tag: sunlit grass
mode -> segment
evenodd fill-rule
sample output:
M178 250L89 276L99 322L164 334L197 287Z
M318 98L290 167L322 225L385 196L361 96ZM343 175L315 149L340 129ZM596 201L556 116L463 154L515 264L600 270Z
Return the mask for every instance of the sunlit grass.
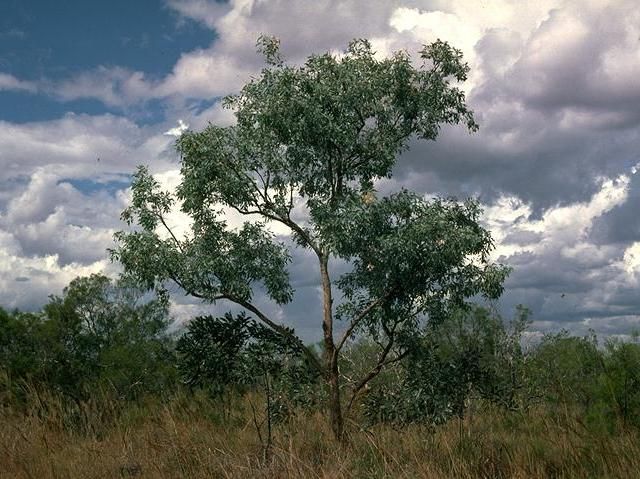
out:
M0 417L0 478L94 478L117 477L172 478L246 477L257 478L290 477L329 478L411 478L420 477L435 478L636 477L640 467L640 439L636 430L619 430L613 433L592 430L581 418L570 413L552 414L540 409L521 414L483 406L463 422L453 420L440 427L413 426L397 429L384 425L366 429L351 421L348 440L342 445L334 441L326 420L321 413L301 413L274 427L274 440L270 454L266 454L257 434L247 398L233 401L234 407L226 412L218 403L201 396L178 395L164 402L155 398L136 404L122 404L103 395L93 401L69 404L55 395L34 392L25 410L5 409ZM250 399L259 405L261 399L255 396Z

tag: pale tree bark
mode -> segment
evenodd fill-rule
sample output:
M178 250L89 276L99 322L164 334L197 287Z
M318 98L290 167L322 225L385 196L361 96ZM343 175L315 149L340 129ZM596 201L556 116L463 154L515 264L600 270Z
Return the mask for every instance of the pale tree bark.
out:
M328 271L328 254L324 253L319 256L322 289L323 295L323 321L322 325L324 338L324 360L326 378L329 388L329 412L331 425L333 433L336 439L341 440L343 437L344 428L343 421L341 399L341 393L337 354L333 336L332 292L330 279Z

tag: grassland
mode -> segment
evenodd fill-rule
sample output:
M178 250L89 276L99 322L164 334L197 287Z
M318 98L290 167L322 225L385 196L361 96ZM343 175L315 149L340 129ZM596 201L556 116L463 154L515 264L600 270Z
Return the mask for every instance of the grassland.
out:
M438 427L414 426L398 429L385 425L364 429L351 421L349 439L342 445L334 441L325 419L320 413L300 413L273 427L273 445L268 452L264 446L266 430L261 429L262 444L255 425L261 423L260 398L255 396L232 401L231 411L202 396L177 395L165 401L154 398L134 403L123 403L103 396L87 402L68 403L53 395L34 392L22 410L6 408L0 413L0 478L109 478L113 477L170 478L531 478L627 478L640 477L640 438L637 430L618 428L614 431L597 430L569 411L533 409L526 413L507 412L476 404L464 421L456 419Z

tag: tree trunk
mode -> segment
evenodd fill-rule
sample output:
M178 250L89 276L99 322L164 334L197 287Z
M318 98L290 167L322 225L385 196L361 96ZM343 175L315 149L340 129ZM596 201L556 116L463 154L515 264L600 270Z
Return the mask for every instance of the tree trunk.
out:
M323 296L323 319L324 349L324 362L326 374L326 378L329 388L329 412L332 430L335 438L342 441L343 435L343 419L342 415L340 382L338 366L338 361L333 336L332 296L331 285L328 270L328 255L319 256Z

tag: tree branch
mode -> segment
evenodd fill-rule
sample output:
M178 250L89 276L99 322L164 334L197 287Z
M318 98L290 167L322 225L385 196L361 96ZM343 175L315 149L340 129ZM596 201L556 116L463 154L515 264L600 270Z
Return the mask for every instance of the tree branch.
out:
M202 299L209 301L214 302L221 299L228 299L227 295L222 293L213 295L207 295L193 290L187 287L185 283L178 278L175 274L169 274L169 276L178 286L184 290L187 294L197 298Z
M383 368L392 363L397 362L404 358L408 354L408 350L398 354L397 356L391 359L387 359L387 357L391 351L395 342L395 333L397 326L403 321L396 321L391 329L384 327L385 332L389 339L381 354L375 367L369 371L365 377L356 385L353 391L347 407L347 411L351 410L356 399L365 386L381 372Z
M265 210L258 205L256 205L256 209L250 210L241 208L236 205L228 205L241 214L246 215L257 214L274 221L280 222L302 237L309 247L319 256L323 254L322 251L315 241L311 238L307 232L289 217L283 217L275 213L265 211Z
M159 211L155 211L155 213L158 219L172 238L176 246L181 253L185 253L184 252L182 248L182 245L175 235L172 230L167 224L165 220L163 215Z
M366 316L378 306L389 298L393 292L395 288L392 288L383 295L373 301L352 320L349 326L342 336L336 347L336 355L341 350L344 345L355 329Z
M383 359L387 356L391 349L389 345L393 343L391 340L390 342L384 350L378 363L358 384L354 389L347 407L347 411L351 410L355 401L365 386L381 372L383 368L393 363L398 362L405 358L409 351L407 350L398 354L393 358L387 360Z
M301 349L310 362L320 373L324 375L325 371L315 354L303 343L301 339L290 330L274 322L263 313L255 306L251 302L229 296L226 298L252 312L265 324L278 333L293 340Z
M324 369L315 354L290 330L274 322L254 305L248 301L226 294L222 293L212 296L201 293L187 287L177 276L172 274L170 277L175 283L191 296L209 301L216 301L222 299L226 299L241 306L255 314L261 321L273 330L278 333L293 340L303 352L310 362L321 374L325 374Z

